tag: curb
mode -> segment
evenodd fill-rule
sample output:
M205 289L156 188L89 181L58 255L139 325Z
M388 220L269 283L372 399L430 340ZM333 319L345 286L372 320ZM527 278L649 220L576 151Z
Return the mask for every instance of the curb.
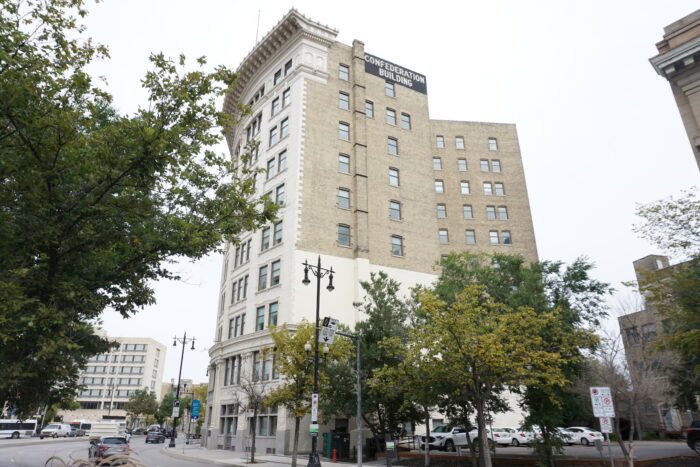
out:
M0 449L7 447L14 447L29 446L41 444L49 444L63 442L68 442L87 441L90 439L88 437L68 438L58 438L56 439L50 438L43 440L36 438L26 438L32 441L13 441L5 443L6 442L0 442Z
M235 464L226 462L222 462L217 460L211 459L188 455L183 453L172 450L166 447L162 447L160 451L161 454L180 460L193 461L215 465L220 465L242 467L248 467L246 466L239 466L239 464Z

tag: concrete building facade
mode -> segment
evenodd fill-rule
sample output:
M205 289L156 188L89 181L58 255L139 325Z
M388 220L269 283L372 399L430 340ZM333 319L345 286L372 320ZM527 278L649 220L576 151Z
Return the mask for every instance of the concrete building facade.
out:
M665 27L663 40L656 44L659 54L649 60L657 73L669 81L675 99L698 166L700 169L700 9Z
M260 348L270 344L269 326L314 321L315 289L302 285L304 260L315 264L317 257L335 272L334 292L321 292L321 315L334 317L351 327L362 317L352 303L363 300L360 282L381 270L402 284L405 291L417 284L429 284L437 277L436 262L444 255L462 250L519 254L531 262L538 259L524 173L515 125L507 124L435 120L430 118L426 76L368 53L360 40L348 45L336 41L337 32L291 10L254 48L238 67L239 85L225 100L224 109L236 115L238 102L248 103L252 111L226 133L231 153L239 166L265 169L256 179L256 196L267 195L281 206L277 221L259 231L243 234L238 245L225 246L215 344L210 348L209 387L204 443L211 448L249 450L249 419L240 410L241 377L252 370L271 385L279 380L271 358L258 361ZM257 453L287 453L291 448L293 421L281 407L267 409L260 416L256 445ZM251 139L259 143L250 162L242 158ZM347 419L321 427L321 432L347 425ZM309 450L309 437L301 435L300 451Z
M59 412L64 421L77 420L99 421L105 418L125 419L127 415L124 407L131 395L139 388L155 392L157 400L161 399L162 381L166 355L166 346L150 338L128 337L114 337L109 339L120 343L119 347L110 352L92 357L80 375L80 383L86 386L78 395L76 400L81 406L76 410Z

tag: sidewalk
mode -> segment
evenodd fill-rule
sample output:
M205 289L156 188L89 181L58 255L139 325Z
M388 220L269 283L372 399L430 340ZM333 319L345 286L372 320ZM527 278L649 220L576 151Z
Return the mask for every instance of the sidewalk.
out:
M179 445L175 448L162 447L161 453L170 457L182 460L187 460L216 465L244 467L250 467L248 460L245 456L245 453L214 449L205 449L198 445L188 445ZM256 455L256 461L254 465L257 467L285 467L291 465L292 461L292 456L276 455ZM336 465L347 467L356 465L356 462L347 462L343 461L333 462L325 458L321 458L321 467L330 467ZM300 454L297 458L297 466L305 466L308 461L308 454ZM363 462L363 465L385 465L385 459L373 460L375 461Z

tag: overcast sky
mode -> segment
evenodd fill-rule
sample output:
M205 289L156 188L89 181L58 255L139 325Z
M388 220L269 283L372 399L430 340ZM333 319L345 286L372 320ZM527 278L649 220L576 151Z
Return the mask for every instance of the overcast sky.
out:
M697 9L698 1L463 1L459 2L299 1L244 1L108 0L90 7L87 34L110 48L112 60L92 66L93 73L106 76L119 111L129 113L145 100L139 82L148 67L148 53L161 51L176 58L181 52L191 58L206 55L211 63L236 68L256 43L262 37L293 7L309 18L338 30L338 40L349 45L355 38L364 42L366 51L427 76L431 118L512 123L517 124L540 258L570 261L583 254L597 265L594 276L621 289L620 282L634 279L632 261L658 251L632 233L636 203L646 203L700 184L700 177L667 80L657 75L647 60L656 54L655 43L662 39L663 27ZM197 336L196 351L186 350L183 378L205 381L209 345L213 344L221 258L217 255L199 262L178 264L184 281L156 283L157 303L128 321L106 312L104 323L111 336L150 336L171 347L174 334ZM180 352L169 346L165 379L177 378Z

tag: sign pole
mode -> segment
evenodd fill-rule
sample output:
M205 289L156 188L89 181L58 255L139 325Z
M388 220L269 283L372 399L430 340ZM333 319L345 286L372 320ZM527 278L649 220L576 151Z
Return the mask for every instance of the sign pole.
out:
M610 442L610 438L608 433L605 433L604 435L607 442L609 454L610 459L611 467L615 467L614 464L614 460L612 455Z

